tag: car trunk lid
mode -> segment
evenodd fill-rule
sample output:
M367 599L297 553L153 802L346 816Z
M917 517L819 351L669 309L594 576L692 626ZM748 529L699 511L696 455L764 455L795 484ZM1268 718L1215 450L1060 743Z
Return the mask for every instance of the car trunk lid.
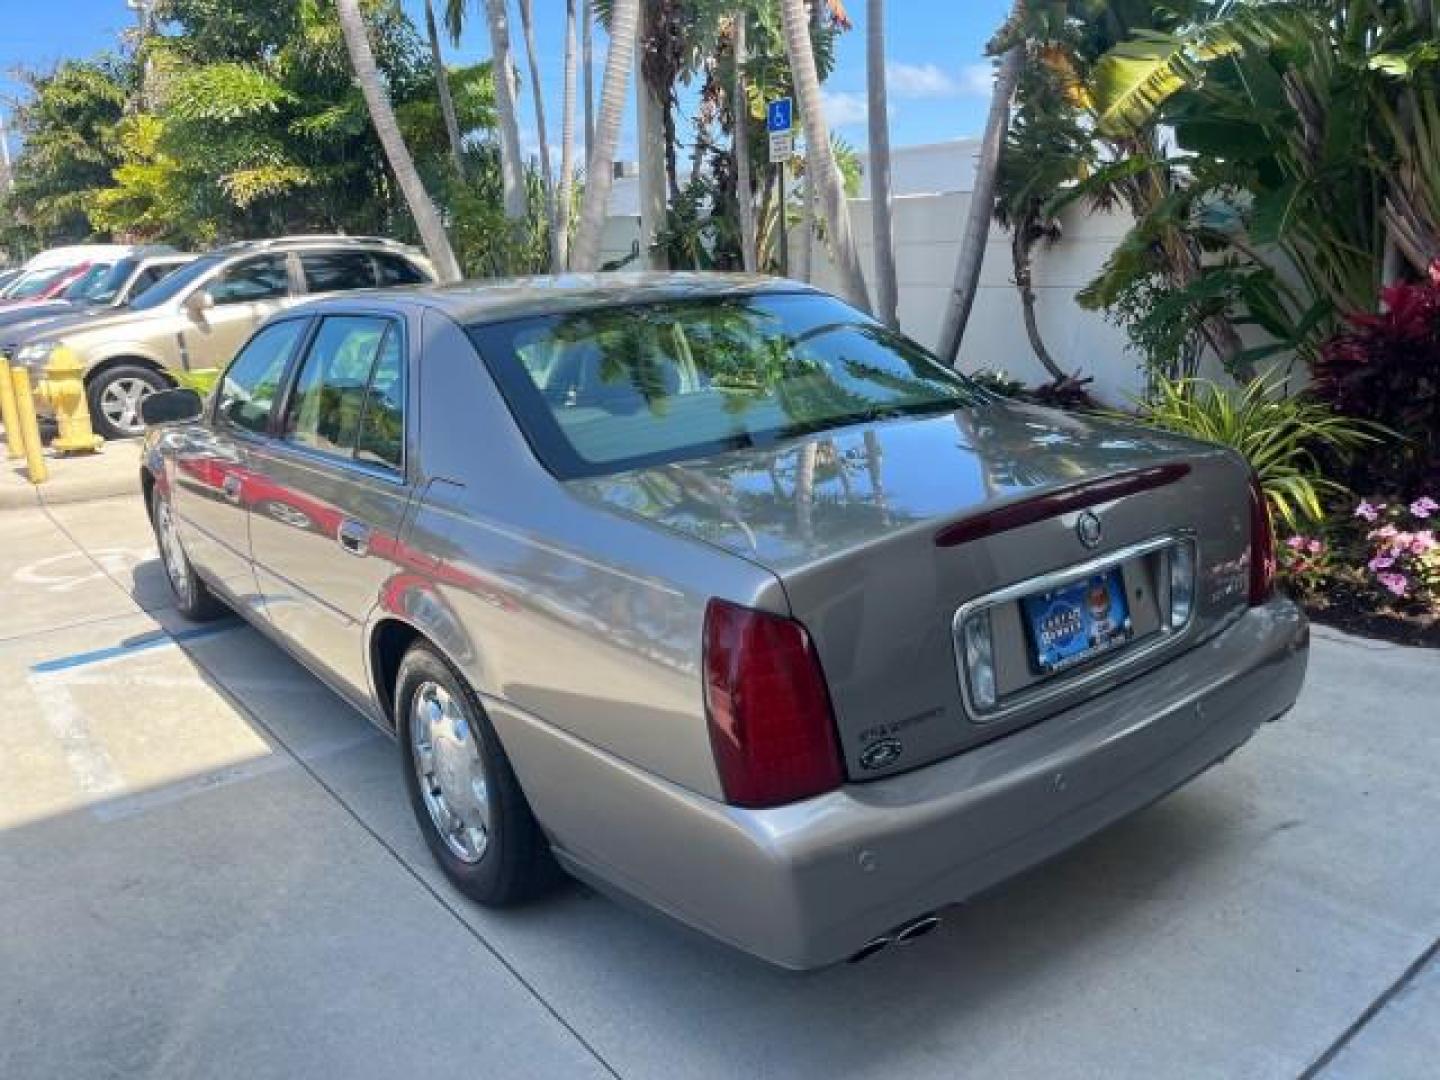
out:
M1209 632L1244 604L1248 560L1248 509L1245 466L1229 451L1146 429L999 400L941 415L876 423L675 464L569 482L576 494L733 552L770 570L781 580L793 614L812 634L831 692L847 769L852 779L877 776L926 763L1043 718L1114 683L1094 676L1111 668L1141 671ZM967 701L956 651L956 614L962 607L1012 587L1078 566L1116 561L1135 623L1133 640L1105 657L1055 675L1038 674L1019 599L1009 597L994 608L1002 708L983 716ZM1165 539L1192 539L1198 553L1195 611L1180 635L1163 625ZM1088 547L1076 533L1081 513L1093 514L1100 535Z

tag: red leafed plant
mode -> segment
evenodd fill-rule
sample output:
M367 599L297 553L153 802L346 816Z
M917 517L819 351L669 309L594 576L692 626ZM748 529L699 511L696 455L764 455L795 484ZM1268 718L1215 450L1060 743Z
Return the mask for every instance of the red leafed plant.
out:
M1315 393L1341 413L1376 421L1404 437L1404 441L1380 452L1357 456L1350 479L1352 486L1361 491L1403 491L1430 488L1440 476L1440 264L1436 264L1427 282L1398 284L1383 290L1381 314L1353 314L1347 318L1347 327L1325 344L1313 367Z

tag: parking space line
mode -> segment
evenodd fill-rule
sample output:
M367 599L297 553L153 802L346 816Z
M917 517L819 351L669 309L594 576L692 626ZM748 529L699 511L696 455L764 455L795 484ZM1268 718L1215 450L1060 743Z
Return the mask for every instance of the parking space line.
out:
M32 677L29 682L43 720L61 746L62 752L80 791L88 797L105 797L124 789L124 782L103 747L91 737L89 727L64 681Z
M33 674L47 674L76 668L135 653L215 636L235 629L243 625L237 618L212 625L174 632L162 629L144 634L118 645L69 655L38 662L30 667Z

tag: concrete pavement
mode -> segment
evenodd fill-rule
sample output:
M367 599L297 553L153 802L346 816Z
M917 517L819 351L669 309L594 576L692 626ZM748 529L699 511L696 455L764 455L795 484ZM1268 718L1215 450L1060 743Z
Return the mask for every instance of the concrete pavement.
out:
M236 622L197 632L175 617L137 499L0 511L0 973L0 1076L440 1076L809 1077L1101 1076L1432 1077L1440 1025L1440 844L1440 723L1433 703L1439 656L1317 632L1309 684L1296 711L1195 784L1042 868L950 913L940 932L864 964L800 977L773 970L572 885L534 907L502 913L480 910L451 889L432 863L409 814L394 746L266 640Z
M108 441L98 454L71 455L57 454L47 450L44 455L50 478L38 486L29 482L23 459L4 458L4 446L0 443L0 512L10 509L91 501L127 495L137 488L138 480L140 440Z

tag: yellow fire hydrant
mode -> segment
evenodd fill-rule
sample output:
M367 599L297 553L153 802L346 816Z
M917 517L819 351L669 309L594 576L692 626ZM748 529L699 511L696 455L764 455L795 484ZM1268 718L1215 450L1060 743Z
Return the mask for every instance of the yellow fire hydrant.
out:
M42 379L35 384L35 396L50 406L58 427L58 434L50 443L51 450L64 453L84 453L97 452L105 441L93 432L83 378L84 368L74 350L60 344L52 351Z

